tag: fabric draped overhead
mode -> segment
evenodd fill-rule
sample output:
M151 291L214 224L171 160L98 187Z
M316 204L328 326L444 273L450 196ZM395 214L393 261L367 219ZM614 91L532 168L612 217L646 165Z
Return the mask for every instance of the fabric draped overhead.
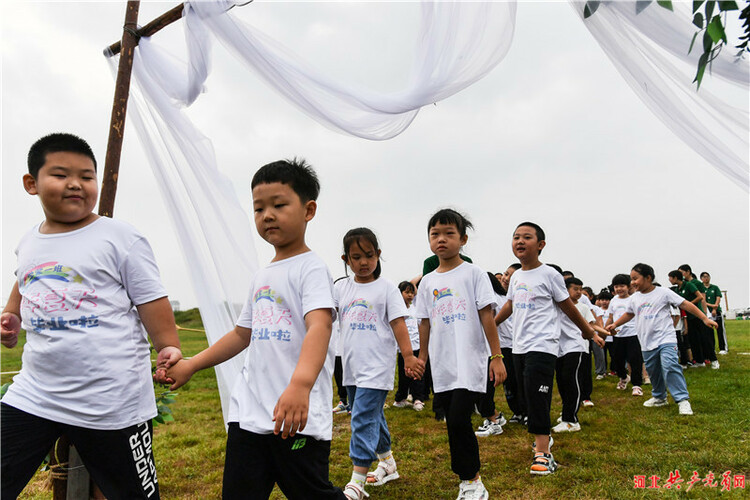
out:
M421 107L447 98L481 79L499 63L509 51L515 27L516 2L422 2L419 33L408 83L397 92L379 93L333 80L315 69L260 29L236 19L229 1L187 2L183 13L189 61L181 61L143 37L135 53L130 115L154 172L185 256L210 345L233 327L246 297L249 280L258 267L251 226L230 182L218 168L211 141L193 125L182 110L199 98L209 71L213 39L217 39L243 61L262 80L313 119L332 129L369 140L385 140L397 136L411 124ZM693 72L695 62L683 55L693 33L689 18L651 7L635 17L634 2L603 3L595 15L584 23L637 94L670 129L734 182L748 189L748 114L691 85L692 77L676 66L680 59L688 61ZM232 386L242 367L241 355L215 368L225 419ZM748 61L734 62L725 53L713 69L714 74L740 85L748 86ZM575 11L582 12L583 4L570 1ZM115 73L116 56L109 59Z

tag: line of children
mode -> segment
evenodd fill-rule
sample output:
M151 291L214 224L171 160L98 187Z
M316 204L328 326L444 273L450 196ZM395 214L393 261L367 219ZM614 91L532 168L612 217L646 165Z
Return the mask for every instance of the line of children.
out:
M343 241L344 252L342 258L355 275L337 283L334 292L336 305L339 312L343 344L343 360L344 382L351 406L351 428L350 455L353 465L351 480L344 489L345 496L352 500L360 500L366 496L365 484L378 486L400 477L392 454L390 434L384 413L384 404L389 391L393 389L396 364L395 352L397 343L404 360L406 375L418 378L424 373L424 362L414 357L404 317L408 316L406 306L397 286L381 277L380 250L375 234L367 228L356 228L347 232ZM379 460L375 471L367 473L374 460Z
M397 367L398 371L398 387L395 397L394 407L405 407L409 405L408 396L412 397L412 408L416 411L422 411L424 408L424 402L427 398L425 388L424 377L420 378L414 378L406 376L404 358L399 348ZM414 284L408 281L403 281L397 285L407 308L407 315L405 319L406 324L409 334L412 350L415 356L419 356L419 340L418 321L416 317L416 308L413 303L416 292L416 288Z

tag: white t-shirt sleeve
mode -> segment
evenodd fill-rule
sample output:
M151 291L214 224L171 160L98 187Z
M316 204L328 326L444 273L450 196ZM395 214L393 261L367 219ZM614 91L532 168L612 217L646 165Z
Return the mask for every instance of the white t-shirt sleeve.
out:
M429 307L432 303L428 288L429 281L425 282L424 279L418 290L416 305L416 314L417 320L425 319L430 318L430 314Z
M318 309L330 309L333 316L335 314L336 305L334 301L333 285L326 267L322 262L318 265L313 265L305 268L302 275L301 286L301 301L303 318L311 311Z
M254 281L249 290L247 299L246 300L236 323L236 325L248 329L252 329L253 325L253 302L252 297L254 293Z
M386 310L388 323L396 319L408 316L408 312L403 298L397 287L391 283L388 283L388 287L386 297Z
M166 296L167 293L161 282L157 265L151 247L145 238L141 237L136 240L130 248L120 268L120 274L124 288L134 305L138 306Z
M488 275L484 272L478 272L476 276L474 285L476 306L477 310L480 310L489 305L497 306L496 296Z
M678 308L683 303L685 299L678 294L673 291L674 290L666 289L665 288L667 301L671 306ZM679 310L678 313L679 315Z
M596 321L591 309L587 306L583 306L585 307L580 308L580 310L584 319L587 323L592 323Z
M626 303L625 310L624 314L635 314L635 310L633 296L629 297Z
M557 304L565 300L570 296L565 285L562 275L555 271L554 269L550 268L551 273L550 274L550 292L553 299Z

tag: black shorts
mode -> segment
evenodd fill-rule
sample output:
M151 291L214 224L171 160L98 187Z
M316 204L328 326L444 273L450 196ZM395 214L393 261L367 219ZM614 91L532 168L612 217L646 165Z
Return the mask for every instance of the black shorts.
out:
M329 467L330 441L317 440L309 436L297 435L283 440L280 435L268 434L259 434L240 429L238 422L230 422L228 431L222 496L226 500L243 500L268 499L275 484L278 484L283 494L290 500L301 499L330 499L345 500L345 496L340 489L333 486L329 479Z
M96 430L56 422L27 413L1 402L0 409L2 450L1 454L2 468L0 498L16 498L31 479L45 456L52 448L55 442L64 433L76 449L93 480L109 500L126 499L159 499L159 491L152 449L153 430L151 420L138 425L116 430Z

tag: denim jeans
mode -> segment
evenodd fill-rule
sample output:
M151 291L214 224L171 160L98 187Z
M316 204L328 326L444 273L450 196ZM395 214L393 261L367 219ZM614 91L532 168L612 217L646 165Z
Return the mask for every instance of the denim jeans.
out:
M652 397L660 399L667 399L667 388L675 401L678 402L689 399L686 383L678 358L679 352L676 342L661 345L655 349L650 351L643 351L643 356L647 371L651 380L652 390Z
M384 390L364 388L353 386L346 386L349 402L352 410L351 423L350 456L354 465L361 467L368 467L377 459L377 455L391 450L391 438L384 414L384 405L388 392Z

